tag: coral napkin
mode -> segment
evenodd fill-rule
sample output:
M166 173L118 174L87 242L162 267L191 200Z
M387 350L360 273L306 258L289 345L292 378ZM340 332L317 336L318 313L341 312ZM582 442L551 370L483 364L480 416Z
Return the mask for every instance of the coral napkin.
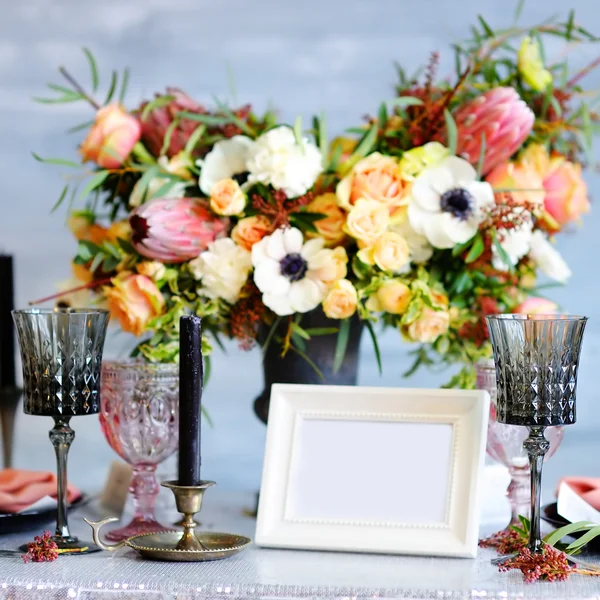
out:
M36 502L48 496L56 499L57 489L57 478L53 473L11 469L0 470L0 513L17 513L23 511ZM75 487L68 485L68 503L72 502L82 495Z
M595 509L600 511L600 478L596 477L578 477L574 476L562 478L559 483L559 488L562 483L567 485L579 496Z

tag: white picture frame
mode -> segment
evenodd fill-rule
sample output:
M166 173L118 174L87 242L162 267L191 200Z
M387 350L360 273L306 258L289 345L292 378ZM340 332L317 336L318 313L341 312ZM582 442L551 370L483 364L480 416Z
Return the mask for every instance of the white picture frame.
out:
M476 557L478 543L480 486L483 471L489 410L489 394L483 391L276 384L272 385L265 456L255 539L257 545L265 547L457 557Z

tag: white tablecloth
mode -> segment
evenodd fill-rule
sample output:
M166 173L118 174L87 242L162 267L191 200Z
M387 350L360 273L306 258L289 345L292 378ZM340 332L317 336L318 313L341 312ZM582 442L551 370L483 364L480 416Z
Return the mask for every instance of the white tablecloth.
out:
M129 548L113 553L104 552L78 557L62 557L52 563L24 564L19 557L0 557L0 600L110 600L146 600L186 600L210 598L418 598L452 599L473 598L600 598L600 578L573 576L565 583L525 584L517 572L501 574L490 563L494 552L481 550L477 559L448 559L262 549L252 546L232 559L207 563L173 563L145 561ZM201 519L205 528L253 536L255 520L242 512L253 504L253 494L223 492L214 487L206 496ZM89 539L90 530L80 519L82 512L98 518L94 504L71 516L74 532ZM32 538L34 533L0 537L0 548L11 549Z

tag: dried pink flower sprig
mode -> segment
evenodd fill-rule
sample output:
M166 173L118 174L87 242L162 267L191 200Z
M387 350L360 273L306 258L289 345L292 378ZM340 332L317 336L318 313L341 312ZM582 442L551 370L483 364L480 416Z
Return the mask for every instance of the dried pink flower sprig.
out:
M565 553L556 549L551 546L544 544L542 551L538 553L533 553L527 548L523 548L516 557L507 560L499 565L499 572L505 572L514 569L520 570L523 574L524 578L527 583L533 583L539 580L548 581L565 581L571 574L579 572L577 568L569 564L567 556Z
M32 562L52 562L58 558L59 554L58 547L53 540L50 532L46 531L42 536L36 536L33 542L30 542L27 547L27 553L23 554L22 558L25 563Z

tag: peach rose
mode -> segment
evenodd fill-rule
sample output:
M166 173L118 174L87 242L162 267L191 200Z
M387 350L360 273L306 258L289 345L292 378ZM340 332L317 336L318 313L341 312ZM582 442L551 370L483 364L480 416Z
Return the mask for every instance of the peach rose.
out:
M93 161L105 169L114 169L120 167L141 137L141 125L135 117L129 114L119 104L110 104L98 110L95 121L79 149L84 162Z
M376 292L367 300L366 307L375 312L384 312L392 314L402 314L406 311L411 299L411 292L409 286L398 280L389 280L383 282Z
M532 144L523 152L521 160L533 166L541 178L545 194L544 205L547 215L547 223L553 230L558 230L567 223L577 220L583 214L589 212L590 208L587 192L587 188L581 174L581 166L573 163L560 155L550 156L544 146L540 144Z
M358 301L358 294L351 282L346 279L340 279L334 283L327 294L322 304L325 315L329 318L334 319L345 319L351 316L356 312Z
M521 205L527 202L533 203L541 206L544 201L544 188L542 178L539 173L532 164L527 161L519 161L518 163L506 162L495 167L486 177L486 181L491 184L494 190L505 189L515 190L510 192L511 196L516 203Z
M398 208L408 203L410 184L403 179L399 163L395 158L375 152L358 162L351 171L338 185L336 191L339 205L349 211L361 199L375 201L387 207L391 216Z
M210 208L217 214L223 216L232 216L240 214L244 210L246 203L246 197L236 180L229 178L217 181L211 188L210 199Z
M371 246L381 237L388 227L389 221L389 215L387 207L374 200L369 200L361 198L356 203L351 209L348 215L344 230L349 235L362 242L364 246Z
M93 282L93 275L89 269L84 265L77 264L72 262L72 271L74 276L79 282L83 282L85 284Z
M326 246L336 246L343 242L347 237L343 229L346 219L346 212L339 207L337 203L337 196L333 193L327 193L316 197L312 202L307 205L307 210L311 212L324 214L327 217L315 221L314 225L319 234L311 233L307 233L308 238L320 237L324 240Z
M408 334L411 339L423 343L432 343L440 336L448 331L450 322L450 316L448 310L437 310L427 307L422 311L420 316L408 326Z
M561 157L551 158L548 174L543 182L546 193L544 205L547 211L561 227L572 221L578 220L582 214L589 212L590 208L587 192L587 187L581 175L581 165L572 163Z
M154 282L150 278L139 274L124 273L112 279L113 287L105 287L104 290L111 316L118 320L123 330L138 336L145 331L150 320L164 312L165 302L164 298Z
M317 252L309 261L310 268L316 277L326 285L332 285L337 281L346 277L347 273L347 267L348 257L344 247L339 246L334 249L323 249Z
M250 252L253 245L260 241L264 237L273 233L273 227L271 222L265 215L258 215L241 219L232 230L231 237L235 243Z
M555 314L558 310L558 305L555 303L547 299L538 297L530 297L518 305L514 310L515 313L520 314Z
M387 231L370 247L360 250L358 254L360 260L370 265L376 265L383 271L397 272L408 264L410 255L409 247L403 236L396 232Z

